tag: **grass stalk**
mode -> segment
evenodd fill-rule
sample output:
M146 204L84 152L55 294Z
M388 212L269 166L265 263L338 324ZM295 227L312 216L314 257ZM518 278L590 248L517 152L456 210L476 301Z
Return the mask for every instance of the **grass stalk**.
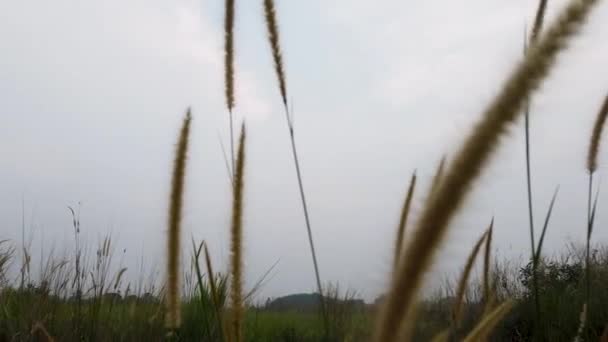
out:
M592 132L588 151L587 164L588 177L587 218L586 250L585 261L585 280L586 284L585 293L585 302L589 306L591 295L591 283L590 244L594 221L597 201L597 196L594 204L592 206L593 176L597 168L598 162L597 162L602 135L606 120L608 116L608 95L607 95L596 117ZM587 315L587 310L583 311Z
M491 250L494 224L494 218L492 218L489 226L487 232L487 236L485 242L484 258L483 271L483 299L484 305L487 309L490 303L490 291L491 293L490 277Z
M530 254L533 261L536 254L535 247L534 221L533 201L532 190L531 163L530 146L530 100L528 99L525 104L524 117L525 147L526 173L527 191L529 226L531 251ZM529 40L531 45L535 43L541 31L547 4L547 0L540 0L537 9L532 31ZM540 307L540 303L536 265L533 263L532 276L533 288L534 294L535 310L537 321L540 325L541 320ZM528 50L528 37L524 37L524 55Z
M526 99L539 87L554 65L559 52L566 48L567 43L584 23L597 0L572 0L555 22L537 43L532 46L521 63L517 66L497 96L483 113L482 119L476 126L448 168L436 194L423 210L412 241L404 252L405 262L401 263L392 282L385 306L381 309L374 341L392 341L402 322L407 319L410 306L414 303L424 275L431 264L436 251L445 234L448 225L465 200L476 178L480 175L510 124L514 122L522 111Z
M203 318L205 330L207 336L211 336L211 326L209 321L208 316L205 311L205 307L206 305L204 296L205 292L203 280L203 276L199 262L199 258L204 244L204 240L197 246L193 237L192 239L192 244L193 252L192 261L194 265L197 286L200 294L199 299L201 311L203 312Z
M191 118L190 108L188 109L180 132L176 150L172 174L171 188L169 208L167 256L167 285L166 298L167 312L166 321L167 327L171 330L175 330L179 328L180 322L180 293L179 288L180 266L180 235L184 185Z
M323 293L322 283L313 238L309 212L305 194L300 165L294 135L294 127L288 104L287 97L286 78L282 54L280 46L278 23L276 17L276 8L273 0L264 0L264 13L268 39L272 54L275 72L284 109L285 119L290 139L292 155L296 171L296 175L301 200L311 253L315 275L317 288L320 298L321 311L325 327L325 333L327 338L329 331L329 322L326 305Z
M243 325L244 315L243 292L243 229L242 225L243 217L243 200L245 160L246 156L245 148L246 138L246 128L243 122L241 129L237 154L233 193L232 212L231 235L230 257L231 261L231 271L230 294L232 307L231 312L231 320L232 336L236 342L241 342L243 339Z
M462 308L464 301L465 294L469 277L473 267L474 263L481 248L481 246L487 238L490 231L490 227L478 240L471 251L468 257L464 268L461 275L459 282L457 286L456 295L456 299L453 306L452 313L452 333L454 333L459 327L462 315Z
M203 245L205 256L205 260L209 281L209 285L211 289L211 299L215 314L216 321L218 329L220 336L220 341L224 342L225 338L224 327L220 305L219 300L218 289L217 285L207 244L205 242Z
M273 0L264 0L264 9L265 21L272 55L280 93L283 104L287 113L287 98L286 79L282 54L280 46L278 23L276 17L276 9Z
M606 120L608 117L608 95L607 95L597 115L593 128L588 152L587 165L587 169L590 174L595 172L597 168L597 162L601 138L605 124Z
M590 302L591 290L591 281L590 277L591 273L590 264L590 245L593 222L595 214L595 208L592 209L591 199L593 188L593 172L590 171L588 175L588 218L586 238L585 255L585 302L588 306ZM585 315L587 314L587 310L584 310Z
M411 178L406 197L405 201L402 208L400 219L397 231L397 235L395 240L394 263L393 270L396 269L403 249L403 243L405 232L406 227L411 205L412 200L415 189L416 183L416 172L414 171Z
M533 258L533 267L538 268L539 263L541 255L543 245L549 223L557 196L559 192L559 185L554 192L549 206L546 214L543 226L539 240L535 249L535 254Z

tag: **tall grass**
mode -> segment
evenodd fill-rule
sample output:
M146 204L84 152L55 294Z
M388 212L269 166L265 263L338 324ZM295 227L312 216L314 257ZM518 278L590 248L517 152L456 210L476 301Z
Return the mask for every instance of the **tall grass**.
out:
M287 98L286 76L280 44L279 33L279 28L276 16L276 8L273 0L264 0L264 16L267 30L267 34L272 56L280 94L284 109L285 119L290 138L292 155L296 171L296 175L301 200L311 253L317 286L318 293L321 295L321 310L326 327L326 333L328 330L328 320L325 302L323 295L322 283L313 238L309 212L307 204L298 155L295 141L293 120L290 114Z
M412 175L405 200L401 212L399 224L397 230L397 234L395 240L395 247L394 256L393 269L396 269L402 253L403 247L403 242L411 205L415 189L416 183L416 171Z
M230 144L231 178L234 177L235 168L234 139L234 119L233 110L235 105L234 54L234 33L235 11L235 0L225 0L224 27L224 66L225 88L226 108L227 106L229 117L229 134Z
M222 304L221 293L224 292L219 290L225 287L221 285L224 284L223 279L220 276L220 282L219 286L214 273L210 256L207 245L205 243L204 245L205 261L207 269L207 275L208 275L211 294L211 299L215 314L216 320L220 337L220 341L224 340L226 334L224 332L224 326L222 321L221 310Z
M483 243L487 240L490 230L489 228L477 241L468 257L459 282L456 289L456 300L453 307L452 314L452 329L458 329L461 321L462 313L462 308L468 281L475 261Z
M248 293L243 291L243 216L247 129L243 123L235 156L233 133L233 111L235 104L234 43L235 0L225 0L224 37L224 65L226 106L230 116L231 163L228 168L232 184L232 213L230 231L230 269L228 275L215 274L206 242L194 243L190 271L181 269L181 221L192 112L187 111L180 130L173 163L169 201L165 284L160 291L151 290L146 294L130 295L130 282L124 296L120 293L127 268L120 266L112 276L112 238L107 236L96 250L96 258L87 259L80 242L80 213L71 207L75 244L73 260L48 261L37 285L33 283L30 273L30 254L22 237L23 258L17 287L12 287L6 273L16 250L0 240L0 340L17 339L54 341L53 335L64 340L153 340L161 338L165 332L161 325L164 320L172 338L183 340L236 341L311 340L315 339L349 341L371 336L353 333L364 323L372 310L355 309L352 291L341 295L338 286L326 286L323 291L294 135L294 127L288 104L286 79L275 6L273 0L264 0L264 14L270 48L288 131L315 274L322 317L322 328L315 328L319 317L314 318L304 333L297 333L293 326L277 328L279 319L261 306L254 307L251 299L270 271L265 273ZM491 270L491 248L494 220L472 248L456 286L446 329L439 333L433 328L434 341L446 341L461 338L465 341L491 340L493 330L516 311L517 318L526 317L526 306L533 307L534 334L541 339L554 339L555 335L540 325L550 321L551 309L541 315L541 305L572 308L574 302L583 301L576 339L582 339L586 328L593 321L595 331L599 319L588 314L599 307L591 301L592 282L590 244L598 197L592 202L593 180L603 127L608 116L608 96L601 107L592 132L587 162L589 181L587 235L584 256L584 295L580 295L577 263L552 263L541 257L541 251L558 192L554 193L547 211L539 240L535 236L532 188L529 117L531 96L549 74L558 54L584 23L597 0L572 0L553 25L541 36L547 0L540 0L531 36L523 61L516 67L450 164L446 165L445 156L439 164L421 215L413 232L413 239L404 247L404 238L417 181L416 172L412 175L403 205L395 239L392 279L387 297L380 308L374 330L369 332L374 341L412 340L416 320L425 305L419 294L424 275L428 272L452 219L460 210L476 180L484 170L508 128L522 113L525 119L527 196L531 251L531 289L528 288L527 268L520 269L524 291L505 291L506 286L516 286L503 279L497 264ZM480 294L469 300L470 280L475 261L485 242L485 246ZM593 258L598 267L594 281L601 283L608 278L608 256L603 261ZM275 332L263 333L263 317L271 317ZM207 274L203 274L198 258L204 253ZM573 277L562 286L561 272ZM303 325L305 315L299 314L297 323ZM514 324L518 333L522 323ZM565 309L564 315L573 313Z
M169 201L168 229L167 248L167 289L166 293L167 313L166 325L171 330L178 329L180 324L180 293L179 289L180 267L180 256L181 250L180 246L181 216L185 178L187 153L188 149L191 116L190 109L188 109L179 134L172 174L171 191Z
M491 272L490 268L491 266L491 250L493 234L494 226L494 219L493 217L488 228L485 243L484 255L483 272L483 293L484 313L491 305L491 287L490 280Z
M530 137L530 98L525 102L524 117L525 147L526 174L528 209L530 240L531 249L530 254L532 260L537 253L535 249L534 216L531 166ZM528 42L528 37L525 37L524 48L524 54L528 53L528 44L535 44L542 29L547 4L548 0L540 0L537 9L531 34ZM535 306L537 321L540 323L541 316L539 295L536 283L536 266L534 263L533 268L533 279L535 291Z
M477 124L452 162L436 194L424 209L419 220L413 240L408 246L403 257L405 258L391 284L388 298L379 316L377 331L375 337L375 341L393 341L403 321L407 321L409 310L415 299L424 275L429 266L452 218L462 204L475 180L483 170L509 124L514 122L531 93L538 88L553 66L558 53L566 47L566 43L578 32L578 28L584 23L596 0L572 1L540 40L531 47L523 61L519 64L506 82L498 95L485 111L481 122Z
M608 116L608 97L607 95L597 115L593 128L590 141L588 153L587 164L587 168L588 172L592 175L597 169L597 161L599 150L600 142L603 130L606 120Z
M587 306L591 298L591 273L590 250L590 245L593 228L597 202L597 195L595 200L592 205L593 180L593 176L597 168L597 162L602 133L608 114L608 97L607 95L598 112L592 131L587 157L588 185L587 210L586 252L585 263L586 282L585 299L585 305L581 313L581 328L578 335L580 336L583 332L588 313Z
M233 341L239 342L243 340L243 319L244 309L242 284L243 262L243 258L242 254L243 248L242 233L244 176L246 152L245 153L246 133L246 129L245 124L242 124L239 141L233 190L232 209L231 238L230 254L231 264L230 296L231 300L231 332Z

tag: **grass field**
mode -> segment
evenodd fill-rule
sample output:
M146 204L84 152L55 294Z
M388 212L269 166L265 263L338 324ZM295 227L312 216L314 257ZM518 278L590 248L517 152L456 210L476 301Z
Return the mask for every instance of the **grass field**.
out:
M76 286L73 279L75 263L74 259L49 262L43 279L27 273L23 276L26 281L20 288L17 278L10 287L7 273L0 273L3 284L0 294L0 341L48 340L47 334L55 340L127 341L138 340L160 341L167 339L166 314L162 288L155 289L154 285L122 283L118 274L105 274L106 284L94 284L89 267L99 264L97 260L87 266L81 285L84 290L80 300L71 289ZM585 249L567 245L562 255L541 261L539 280L542 316L542 326L538 326L535 316L530 264L522 265L495 262L492 268L496 294L500 301L514 298L517 302L512 310L495 329L490 339L500 341L528 341L539 335L550 341L571 341L579 329L580 309L585 302ZM255 293L250 297L251 303L247 304L243 327L245 341L368 341L373 331L375 315L380 304L351 305L354 294L342 293L335 287L325 286L331 292L326 299L330 314L330 336L326 339L322 317L318 312L318 304L312 308L297 305L281 309L259 300L254 305ZM203 278L202 289L198 286L195 272L185 272L192 279L183 281L181 312L181 324L178 334L179 340L222 340L220 329L211 303L208 283ZM429 340L451 324L457 281L447 283L421 302L413 340L422 341ZM593 278L594 298L588 310L593 313L588 319L584 340L597 340L603 335L608 316L608 292L602 289L608 279L608 247L597 247L593 259ZM477 279L472 281L465 295L462 323L454 338L463 338L483 314L482 282ZM6 267L17 258L12 254L13 249L5 241L0 248L2 265ZM224 280L219 290L223 299L227 298L227 285ZM229 308L224 300L221 310L228 313ZM218 279L226 278L218 274Z
M480 119L454 155L444 159L438 167L428 192L420 196L415 172L401 210L393 246L385 246L394 252L388 284L381 299L373 304L360 304L352 292L341 292L338 286L326 284L320 276L313 232L294 131L285 59L282 53L278 14L273 0L263 0L267 39L285 119L303 216L311 255L317 293L311 305L278 309L270 303L262 304L256 294L264 284L264 277L251 290L244 287L243 231L247 229L243 217L244 195L247 191L247 137L253 134L244 121L235 123L232 113L239 100L235 96L234 40L235 0L225 0L224 65L226 107L230 120L230 139L225 157L232 194L229 234L229 270L217 273L204 241L184 246L181 225L185 189L189 186L188 161L192 112L188 110L177 135L173 166L167 178L172 188L167 200L165 271L159 279L134 281L125 276L126 270L112 261L112 237L105 237L95 249L81 241L79 216L70 207L74 224L74 248L62 258L49 257L37 267L39 274L33 274L30 249L13 241L0 241L0 341L284 341L486 341L608 341L608 250L592 241L600 186L595 183L603 127L608 116L608 96L602 103L590 135L586 165L580 166L588 171L588 197L580 199L587 204L587 222L579 228L587 235L581 247L566 247L562 255L551 257L542 255L543 242L549 231L552 210L558 194L557 189L549 207L541 212L545 224L534 229L534 217L540 214L532 208L532 194L529 115L534 93L550 74L560 55L586 22L599 0L571 0L550 25L543 25L547 0L540 0L530 35L524 39L525 53L484 110ZM435 296L423 297L421 290L456 215L465 209L466 201L511 126L520 119L525 120L526 162L528 209L530 254L525 256L526 264L518 265L492 258L493 220L476 242L471 242L471 251L457 279L438 289ZM410 218L411 202L420 199L423 205L415 220ZM481 262L478 279L473 276L478 258Z

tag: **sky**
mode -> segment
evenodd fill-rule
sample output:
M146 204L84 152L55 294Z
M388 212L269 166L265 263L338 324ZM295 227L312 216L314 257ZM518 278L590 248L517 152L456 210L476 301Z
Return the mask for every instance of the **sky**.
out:
M75 247L69 206L79 208L82 239L92 246L111 233L117 263L128 268L126 275L135 280L142 263L149 272L163 273L170 170L177 133L186 109L192 108L193 119L183 222L183 253L189 256L191 238L207 241L217 268L226 271L229 248L230 187L220 143L228 144L228 115L225 107L223 75L223 1L217 0L10 1L0 1L0 237L21 245L23 215L26 240L36 260L52 251L66 254ZM537 1L514 0L424 1L311 0L307 1L276 1L287 77L287 89L295 117L295 131L322 279L356 291L370 301L385 290L391 266L395 231L410 175L415 169L420 179L412 210L414 220L420 212L432 176L441 156L453 154L521 57L525 28L531 25ZM244 221L246 286L250 286L271 266L277 263L259 298L315 291L315 281L287 133L259 1L237 1L235 34L236 66L236 118L247 122L248 132ZM545 244L548 255L558 253L569 243L581 243L585 237L586 203L586 151L593 121L608 90L606 31L608 4L601 2L568 51L561 54L554 71L535 95L531 107L531 147L536 227L540 226L555 186L561 187ZM452 225L427 282L432 285L462 267L470 250L493 216L496 220L494 239L497 258L518 259L530 254L522 121L513 126ZM602 195L593 241L607 243L605 202ZM546 23L550 23L567 0L549 1ZM606 173L608 149L601 148L599 178Z

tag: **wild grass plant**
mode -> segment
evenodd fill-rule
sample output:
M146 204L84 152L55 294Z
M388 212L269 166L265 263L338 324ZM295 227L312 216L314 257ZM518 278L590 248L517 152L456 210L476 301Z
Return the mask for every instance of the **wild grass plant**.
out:
M230 151L229 172L232 188L232 207L230 225L230 264L227 273L216 272L206 243L192 241L190 268L183 259L181 217L187 180L186 175L192 114L187 111L177 138L168 202L166 268L162 282L145 285L127 282L129 270L113 262L112 238L107 236L96 249L86 249L80 239L80 212L71 208L75 248L72 254L59 258L49 255L38 277L32 277L30 251L22 244L22 257L18 279L12 279L9 270L16 257L15 245L8 241L0 241L0 341L53 340L77 341L135 340L274 341L375 341L381 342L419 340L447 341L522 340L594 340L603 336L608 318L608 293L599 290L608 279L608 249L592 254L591 238L598 196L592 202L593 180L603 127L608 115L608 98L604 101L592 132L587 164L589 180L587 235L584 253L574 248L562 260L542 256L541 251L557 196L556 190L548 208L538 241L535 237L530 144L530 103L534 93L550 73L558 57L586 21L598 0L571 0L555 21L542 32L547 1L540 0L525 54L450 161L441 159L419 216L409 229L411 207L417 182L416 172L412 175L398 222L390 284L383 300L373 306L358 302L352 292L344 292L336 285L322 285L294 133L293 118L289 108L285 67L280 42L277 10L272 0L263 0L263 12L273 65L286 122L317 289L312 311L278 311L270 305L256 305L254 298L268 273L248 292L244 288L244 201L246 190L246 137L250 134L242 123L237 149L234 149L235 67L234 29L236 4L234 0L225 0L224 25L224 67L225 95L230 124ZM525 121L526 175L531 255L527 264L513 268L499 264L490 254L495 219L474 245L457 282L447 287L446 294L432 300L422 298L420 289L455 215L462 210L477 178L484 172L509 128L522 115ZM483 249L482 279L471 281L474 263Z

